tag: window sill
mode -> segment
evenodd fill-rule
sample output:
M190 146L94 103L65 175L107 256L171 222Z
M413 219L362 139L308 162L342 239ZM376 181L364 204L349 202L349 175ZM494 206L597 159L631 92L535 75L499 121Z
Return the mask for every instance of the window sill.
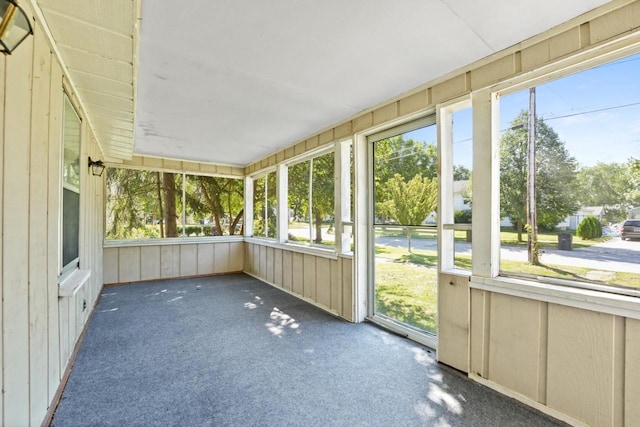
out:
M71 297L75 295L89 279L91 274L91 270L76 269L72 273L67 276L59 283L58 294L59 297Z
M244 236L211 236L209 237L186 237L166 238L162 239L158 238L140 239L131 239L105 240L102 247L122 247L145 246L154 246L177 245L189 244L208 243L217 243L240 242L244 241Z
M274 240L270 240L251 237L245 237L246 242L280 249L322 257L335 260L339 257L334 249L325 249L321 248L288 243L280 243Z
M515 278L500 277L492 278L485 278L472 276L470 280L470 288L541 301L599 312L636 319L640 319L640 298L631 296L567 286L558 285Z

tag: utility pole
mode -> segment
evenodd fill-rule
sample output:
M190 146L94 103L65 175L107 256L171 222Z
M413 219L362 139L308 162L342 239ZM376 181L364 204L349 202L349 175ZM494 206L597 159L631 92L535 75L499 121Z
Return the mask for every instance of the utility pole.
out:
M536 104L535 95L536 97L535 87L531 87L529 93L528 139L527 152L527 230L528 239L527 242L528 262L534 265L539 265L537 245L537 227L536 200L536 185L535 181L536 165Z

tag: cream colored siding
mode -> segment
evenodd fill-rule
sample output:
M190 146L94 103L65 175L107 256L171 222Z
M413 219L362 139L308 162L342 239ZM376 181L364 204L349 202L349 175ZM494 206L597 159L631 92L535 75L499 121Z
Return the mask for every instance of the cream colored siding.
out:
M240 241L226 242L188 243L173 242L155 245L148 243L141 245L128 244L121 246L108 246L104 248L104 283L108 284L125 283L163 279L230 273L243 271L245 251L243 249L244 243Z
M283 248L267 246L259 243L246 242L245 272L301 298L348 320L352 320L350 298L343 304L343 299L352 292L351 258L337 256L336 258L297 252L296 248ZM255 261L256 257L260 257L262 261L257 269Z
M78 338L82 332L102 284L102 179L89 175L87 168L81 168L80 266L92 272L90 278L73 297L58 297L58 280L61 247L60 232L61 152L63 89L63 74L40 25L36 21L34 35L28 38L13 55L0 57L0 145L0 227L3 238L0 247L1 273L0 336L3 398L0 404L0 425L41 425L59 386ZM87 155L100 159L102 155L88 127L83 122L81 167L85 165ZM69 94L75 104L74 93Z

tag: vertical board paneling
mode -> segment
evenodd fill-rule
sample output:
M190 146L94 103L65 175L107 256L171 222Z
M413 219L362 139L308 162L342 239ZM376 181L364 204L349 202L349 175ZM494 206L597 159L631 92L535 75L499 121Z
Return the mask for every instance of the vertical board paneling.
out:
M352 259L343 258L342 261L341 271L342 281L342 305L341 316L350 321L354 321L354 298L353 300L354 292L352 266Z
M484 356L485 352L484 343L486 333L485 320L485 291L476 289L471 289L470 294L470 350L470 372L481 377L485 377L484 364Z
M179 247L171 246L161 246L161 278L171 278L179 276Z
M274 274L273 283L279 287L283 287L282 281L283 253L283 249L276 249L274 253Z
M301 295L303 294L303 254L295 252L292 252L292 287L291 289L293 293Z
M105 248L103 256L104 270L104 283L108 284L117 283L119 282L118 273L118 256L119 248Z
M640 426L640 405L638 405L640 399L640 320L632 319L626 319L625 336L625 399L624 405L625 411L624 426Z
M60 363L60 372L63 373L70 356L69 347L70 349L69 342L69 305L72 298L59 298L58 310L59 314L59 329Z
M48 154L49 158L48 171L48 199L47 204L49 212L47 219L47 226L48 263L47 267L48 283L48 351L49 363L48 402L52 401L62 376L61 369L59 308L58 293L58 270L60 221L59 223L60 201L61 146L62 108L63 103L62 92L62 72L58 61L52 61L51 67L50 92L49 135Z
M259 267L258 276L263 279L267 278L266 277L267 263L267 247L263 246L259 246Z
M47 236L47 184L49 124L51 53L42 32L36 31L34 38L34 49L31 124L31 134L29 192L29 296L29 311L30 403L31 425L39 425L46 414L48 404L48 292L47 268L47 244L43 244L43 236Z
M254 244L253 247L253 274L257 276L259 276L260 272L260 245Z
M292 251L283 250L282 270L283 268L282 285L283 289L285 289L289 291L293 291L292 277L293 273L292 256Z
M28 278L29 161L33 38L29 37L13 54L10 61L6 61L5 105L12 106L4 111L5 124L12 124L4 126L3 183L3 211L2 262L4 267L2 273L3 299L2 322L3 334L4 409L4 425L29 425L29 327Z
M468 344L469 324L468 320L469 300L469 294L468 277L463 277L440 274L438 282L438 346L437 357L439 361L464 372L469 372L469 348Z
M343 259L339 257L336 261L331 260L330 267L330 277L331 275L330 284L330 308L341 315L342 313L342 297L341 274L341 268L343 261Z
M215 258L214 267L216 273L223 273L229 271L229 259L230 255L229 250L229 243L220 243L216 245L214 252Z
M312 255L304 254L303 259L304 266L303 267L303 296L315 300L316 298L316 274L315 276L316 264L315 266L316 257Z
M159 279L161 276L161 265L160 267L161 254L160 247L156 246L144 246L140 248L141 280L150 280Z
M201 275L214 273L214 245L209 243L203 244L198 244L197 273Z
M229 266L227 271L234 272L238 272L243 270L244 260L244 243L240 242L230 242L229 245Z
M505 386L533 400L538 402L539 341L541 319L539 317L540 312L539 305L544 303L538 301L494 293L491 302L489 352L489 380Z
M330 308L331 304L331 265L330 267L331 260L325 258L317 257L315 265L316 269L315 272L315 283L316 299L317 303L326 308Z
M614 346L614 316L555 304L549 304L548 357L548 381L547 402L548 406L593 426L604 426L611 425L613 417L612 405L613 397L612 377Z
M244 246L245 255L244 264L244 269L246 272L253 273L253 244L249 243L245 243Z
M4 102L0 102L0 236L3 235L4 223L3 219L4 205L2 201L4 200L4 147L5 143L4 126ZM0 389L4 390L4 376L1 371L4 365L3 352L1 349L4 345L3 334L3 289L2 283L0 283ZM0 99L5 99L5 83L6 55L0 56ZM4 278L3 267L3 260L4 246L0 241L0 278ZM0 425L4 420L4 399L0 399Z
M266 265L266 281L269 283L273 284L274 282L274 248L270 247L267 247L267 251L266 258L267 256Z
M118 264L119 270L118 275L120 283L139 281L141 276L140 261L140 247L123 247L119 249Z
M179 245L180 255L180 276L183 277L189 276L193 276L197 274L197 250L198 246L195 244L190 245Z

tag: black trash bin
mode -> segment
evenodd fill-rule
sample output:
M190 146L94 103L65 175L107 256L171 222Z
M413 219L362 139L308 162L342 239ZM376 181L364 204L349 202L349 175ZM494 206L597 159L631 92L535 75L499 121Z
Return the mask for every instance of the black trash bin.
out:
M560 233L562 234L558 234L558 249L561 250L568 250L568 251L572 250L572 234L566 233Z

